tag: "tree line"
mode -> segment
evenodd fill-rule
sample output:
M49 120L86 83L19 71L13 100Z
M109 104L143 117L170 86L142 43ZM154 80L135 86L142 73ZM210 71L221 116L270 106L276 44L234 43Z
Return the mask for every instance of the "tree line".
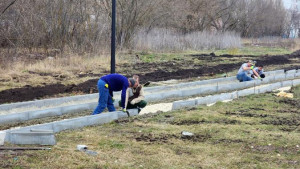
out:
M235 32L245 37L282 36L288 33L292 21L288 11L284 8L282 0L117 0L117 40L118 46L127 49L133 47L134 43L135 35L142 30L147 34L148 33L158 29L169 30L184 35L203 31L212 33ZM41 48L46 50L50 49L69 50L76 52L92 52L109 47L110 36L111 12L111 0L0 0L0 47L5 48L17 48L21 47L31 49Z

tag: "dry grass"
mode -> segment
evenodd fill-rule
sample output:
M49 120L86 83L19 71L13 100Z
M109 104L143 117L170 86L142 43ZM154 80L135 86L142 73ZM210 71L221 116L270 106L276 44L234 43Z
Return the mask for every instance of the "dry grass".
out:
M279 47L291 50L292 51L299 50L300 46L300 39L298 38L294 39L277 37L265 37L261 38L245 38L242 40L244 45L249 46L256 46L273 47Z
M110 71L110 55L103 54L101 55L95 55L91 56L87 55L70 55L63 57L49 57L45 59L41 60L33 60L29 61L17 60L16 61L7 63L5 67L3 65L0 69L0 91L11 88L21 87L27 85L35 86L40 85L51 84L59 82L66 85L69 84L77 84L86 81L92 77L85 77L79 78L78 75L83 74L87 74L91 73L95 74L99 74ZM117 55L116 62L119 64L127 63L129 59L124 59L124 56Z

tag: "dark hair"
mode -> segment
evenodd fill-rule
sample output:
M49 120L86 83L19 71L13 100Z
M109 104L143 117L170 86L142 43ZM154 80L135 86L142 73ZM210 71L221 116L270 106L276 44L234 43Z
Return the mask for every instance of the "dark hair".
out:
M258 65L255 66L257 67L263 67L263 65L262 64L258 64Z
M131 85L132 88L135 84L135 80L132 78L127 79L130 81Z

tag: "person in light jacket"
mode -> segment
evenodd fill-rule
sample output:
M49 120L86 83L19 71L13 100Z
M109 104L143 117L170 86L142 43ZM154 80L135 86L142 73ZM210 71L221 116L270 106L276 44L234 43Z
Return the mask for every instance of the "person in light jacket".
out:
M137 84L133 86L135 87L129 88L128 88L126 96L128 96L128 99L126 98L128 101L126 109L132 109L137 108L139 111L140 112L142 108L144 108L147 104L147 102L143 99L145 98L144 94L143 85L142 86L139 82L139 77L138 75L134 75L133 78ZM121 100L119 103L120 107L121 105Z

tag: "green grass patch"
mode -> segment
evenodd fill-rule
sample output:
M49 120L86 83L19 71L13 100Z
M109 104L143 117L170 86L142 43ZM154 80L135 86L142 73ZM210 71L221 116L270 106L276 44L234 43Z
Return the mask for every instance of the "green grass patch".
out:
M269 55L283 55L292 53L292 51L288 49L279 47L273 47L253 46L244 46L246 47L239 48L219 49L202 50L196 51L188 51L169 53L163 53L143 52L137 53L142 61L148 63L157 62L161 62L173 60L190 60L193 58L192 57L188 55L196 54L207 54L214 53L219 56L219 55L223 55L227 54L232 55L242 55L240 56L248 55L252 56ZM231 63L233 61L228 60L228 63ZM200 63L196 63L197 61L194 63L197 64L202 64ZM208 64L206 63L201 63L204 64ZM224 60L222 63L224 64Z
M294 88L293 86L291 90L294 95L294 97L300 99L300 86L294 86Z
M254 46L245 46L247 47L237 48L233 48L221 50L211 50L206 52L206 53L213 52L217 55L229 54L232 55L251 55L255 56L264 55L280 55L289 54L293 52L289 49L277 47L272 47Z

